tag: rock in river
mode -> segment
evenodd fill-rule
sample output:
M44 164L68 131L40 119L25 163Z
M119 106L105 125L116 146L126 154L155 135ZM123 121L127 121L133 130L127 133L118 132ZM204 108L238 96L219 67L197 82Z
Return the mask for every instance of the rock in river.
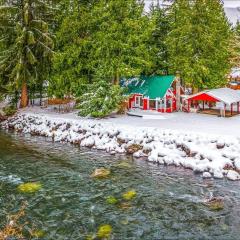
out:
M237 171L229 170L227 174L227 178L230 180L235 181L240 179L240 177L239 173L235 172Z
M91 175L92 178L107 178L110 174L111 173L109 169L101 168L97 169L95 169L95 170Z

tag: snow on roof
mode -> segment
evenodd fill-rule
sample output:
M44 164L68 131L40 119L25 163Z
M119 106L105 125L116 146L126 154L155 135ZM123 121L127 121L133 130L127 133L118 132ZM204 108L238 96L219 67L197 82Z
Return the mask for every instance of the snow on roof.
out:
M230 76L232 78L239 78L240 76L240 68L233 68L231 73Z
M229 20L234 26L236 25L239 20L240 22L240 8L238 7L226 7L224 8L225 10L226 15Z
M228 88L221 88L217 89L207 90L196 94L189 97L188 100L192 99L197 96L204 94L206 94L216 99L221 102L223 102L228 105L230 105L233 103L235 103L240 102L240 91L235 90Z
M149 97L150 99L163 98L166 94L168 90L171 86L174 80L175 80L175 76L171 75L167 75L161 76L155 75L157 76L142 76L139 78L134 78L134 81L129 80L125 80L122 85L127 87L128 89L128 93L131 94L142 94L145 96Z

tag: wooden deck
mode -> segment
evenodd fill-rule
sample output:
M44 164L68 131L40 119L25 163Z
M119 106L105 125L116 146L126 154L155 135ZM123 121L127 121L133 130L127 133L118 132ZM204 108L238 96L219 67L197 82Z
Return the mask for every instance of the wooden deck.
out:
M206 110L199 110L198 113L206 114L211 115L221 116L220 115L220 110L216 109L206 109L208 110L204 109ZM232 116L231 113L231 111L227 110L225 112L225 117L232 117L238 115L239 113L235 111L232 112Z
M45 99L47 100L43 101L43 105L42 108L47 108L54 111L61 113L63 113L73 111L74 108L76 104L76 101L72 99Z

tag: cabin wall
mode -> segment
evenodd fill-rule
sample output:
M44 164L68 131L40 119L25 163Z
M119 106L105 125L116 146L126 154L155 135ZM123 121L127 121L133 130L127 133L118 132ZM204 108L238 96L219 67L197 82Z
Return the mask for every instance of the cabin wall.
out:
M129 98L129 109L133 109L150 110L157 111L163 113L171 113L175 111L176 111L176 98L172 96L167 96L166 98L162 99L150 99L146 97L145 97L141 94L135 94L130 97ZM141 104L139 104L139 97L142 99ZM162 101L162 104L159 103Z

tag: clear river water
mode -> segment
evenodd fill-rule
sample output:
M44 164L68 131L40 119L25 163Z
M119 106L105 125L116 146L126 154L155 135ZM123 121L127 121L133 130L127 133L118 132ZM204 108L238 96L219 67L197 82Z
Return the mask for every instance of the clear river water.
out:
M27 202L26 214L23 219L45 233L42 239L49 240L80 240L94 234L101 225L107 224L112 226L112 232L111 239L123 240L134 239L152 240L157 239L218 239L229 240L240 239L240 183L226 180L203 180L201 176L193 173L189 170L173 167L159 166L140 160L134 160L130 157L124 155L114 156L98 151L83 149L69 144L53 143L48 139L37 137L23 136L19 134L0 132L0 223L1 229L6 222L6 216L15 212L19 209L23 202ZM225 209L218 211L213 211L203 204L204 199L212 195L224 197ZM18 184L27 182L40 182L43 186L41 190L33 194L24 194L17 191ZM95 169L101 167L110 168L111 174L110 178L99 180L89 177ZM133 189L138 193L132 201L122 200L122 194ZM106 201L110 195L118 199L118 204L110 204Z

